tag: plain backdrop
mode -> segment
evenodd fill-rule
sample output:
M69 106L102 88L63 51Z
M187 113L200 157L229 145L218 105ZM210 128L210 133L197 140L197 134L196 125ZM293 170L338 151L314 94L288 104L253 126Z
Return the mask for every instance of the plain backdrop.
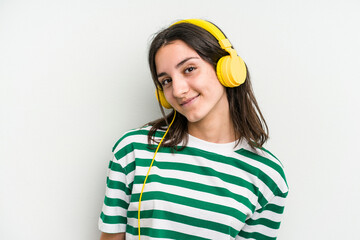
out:
M360 225L360 174L359 141L360 37L360 2L355 0L252 1L236 0L183 0L179 1L159 0L146 1L91 0L0 0L0 207L0 239L15 240L29 239L44 240L95 240L99 238L97 223L103 201L107 168L113 145L125 130L138 127L160 116L147 63L148 46L153 34L177 20L187 18L203 18L214 22L223 30L248 65L257 99L269 126L271 138L265 146L283 162L290 188L287 204L278 239L285 240L324 239L358 239L358 229Z

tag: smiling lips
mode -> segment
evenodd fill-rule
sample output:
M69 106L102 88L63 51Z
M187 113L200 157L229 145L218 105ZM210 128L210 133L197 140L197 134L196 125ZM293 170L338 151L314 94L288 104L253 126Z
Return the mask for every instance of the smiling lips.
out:
M193 100L197 98L200 94L197 95L197 96L187 99L181 102L180 105L183 106L189 105Z

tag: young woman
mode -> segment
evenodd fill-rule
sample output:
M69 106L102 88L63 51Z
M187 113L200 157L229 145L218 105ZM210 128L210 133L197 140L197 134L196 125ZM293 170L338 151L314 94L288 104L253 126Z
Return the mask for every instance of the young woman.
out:
M210 22L197 19L191 19L177 22L156 35L151 44L149 54L150 69L156 88L156 94L161 105L174 110L166 116L161 106L164 117L148 124L144 127L126 132L113 148L114 158L110 162L105 199L98 226L102 232L102 239L275 239L279 228L288 189L282 165L276 157L262 147L268 138L267 126L253 94L249 74L245 64L219 29Z

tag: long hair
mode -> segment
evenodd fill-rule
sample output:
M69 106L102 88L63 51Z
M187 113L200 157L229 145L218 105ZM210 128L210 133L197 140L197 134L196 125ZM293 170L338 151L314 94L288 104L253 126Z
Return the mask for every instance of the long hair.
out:
M229 103L230 115L233 123L235 134L239 142L244 139L253 147L261 147L268 140L268 128L254 95L251 84L249 73L248 71L245 82L241 85L233 88L226 88L227 99ZM153 81L157 89L163 89L158 80L156 71L155 56L160 48L176 40L181 40L197 52L201 58L209 63L213 66L215 71L218 60L229 53L221 48L216 38L204 29L195 25L188 23L180 23L171 26L159 32L154 38L150 46L148 58L151 73ZM176 118L173 124L163 142L163 146L171 147L175 149L182 149L177 147L179 143L182 143L182 148L186 146L188 140L187 136L187 119L178 112ZM164 130L173 117L174 111L166 115L160 103L159 104L163 117L154 121L148 123L151 127L148 136L148 142L159 143L155 139L155 134L158 129Z

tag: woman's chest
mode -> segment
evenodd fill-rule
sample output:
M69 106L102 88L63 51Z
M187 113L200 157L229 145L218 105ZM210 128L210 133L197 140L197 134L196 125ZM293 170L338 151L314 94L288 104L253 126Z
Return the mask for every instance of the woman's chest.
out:
M255 189L246 176L242 176L243 172L232 164L209 160L201 156L196 156L163 154L159 153L151 169L145 184L143 184L150 164L148 158L137 158L136 168L132 185L132 194L128 212L129 224L136 225L140 194L143 190L141 201L141 215L142 226L147 226L151 229L174 231L182 229L182 233L198 236L212 236L211 239L233 239L241 229L247 217L253 213L255 206ZM213 238L215 236L221 238Z

